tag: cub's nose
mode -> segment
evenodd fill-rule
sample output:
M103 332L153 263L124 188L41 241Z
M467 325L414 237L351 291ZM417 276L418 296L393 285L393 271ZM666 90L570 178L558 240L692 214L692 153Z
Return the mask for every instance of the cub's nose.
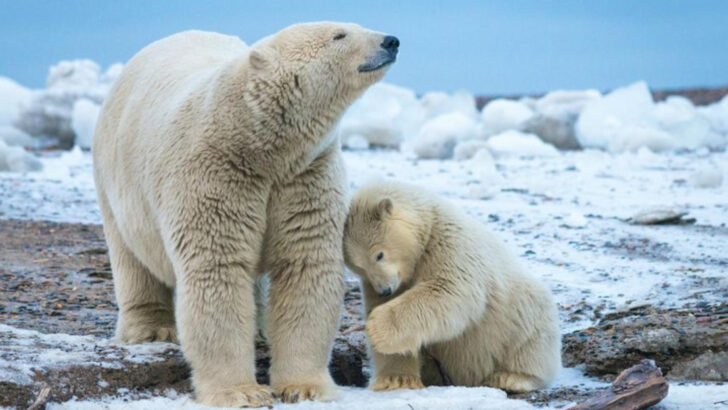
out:
M392 290L391 287L388 287L388 288L381 290L379 294L381 295L379 296L389 296L392 294Z
M381 43L381 47L391 53L396 54L398 50L398 48L400 44L399 40L396 36L386 35Z

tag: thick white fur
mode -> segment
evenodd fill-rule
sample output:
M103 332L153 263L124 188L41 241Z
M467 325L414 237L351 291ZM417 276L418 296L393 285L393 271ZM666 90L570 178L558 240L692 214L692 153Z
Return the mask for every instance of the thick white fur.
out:
M272 389L285 401L331 398L335 391L327 366L344 290L341 242L346 211L345 196L346 185L338 141L329 134L341 114L367 87L380 79L386 69L361 74L356 68L381 48L383 35L351 24L319 23L292 26L249 47L236 37L204 32L183 32L153 43L138 53L124 69L103 108L93 145L95 178L111 260L119 313L116 336L127 343L178 339L191 368L197 401L215 406L260 406L272 403L271 390L256 383L254 356L255 317L254 282L263 272L270 275L268 329L272 358L270 377ZM343 32L346 38L332 39Z
M486 385L516 392L538 389L549 383L560 369L560 336L557 311L549 291L539 280L525 271L503 243L477 221L441 199L417 187L396 183L384 182L366 185L353 198L345 228L344 247L346 264L362 277L367 317L366 331L372 346L375 372L371 387L376 390L419 387L450 382L457 385L474 386ZM390 297L379 296L386 287L394 290Z

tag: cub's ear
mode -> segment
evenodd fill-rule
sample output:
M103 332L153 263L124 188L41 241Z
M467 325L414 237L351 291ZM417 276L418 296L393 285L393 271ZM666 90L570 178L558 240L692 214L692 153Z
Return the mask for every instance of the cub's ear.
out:
M375 212L378 218L381 219L386 216L392 215L393 205L393 201L389 198L384 198L378 203Z
M256 70L267 71L274 70L278 65L278 55L274 50L268 49L259 50L255 49L250 51L249 58L250 64L252 68Z

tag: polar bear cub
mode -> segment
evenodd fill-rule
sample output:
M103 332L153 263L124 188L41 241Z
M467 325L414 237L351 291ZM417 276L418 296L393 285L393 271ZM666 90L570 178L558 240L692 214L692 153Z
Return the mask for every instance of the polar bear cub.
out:
M361 188L351 202L344 234L344 256L347 266L361 277L367 318L366 332L373 350L374 377L371 386L375 391L448 384L495 387L515 392L525 392L545 387L561 368L560 353L561 346L557 310L549 291L543 283L525 271L503 243L477 221L436 196L414 186L384 181Z

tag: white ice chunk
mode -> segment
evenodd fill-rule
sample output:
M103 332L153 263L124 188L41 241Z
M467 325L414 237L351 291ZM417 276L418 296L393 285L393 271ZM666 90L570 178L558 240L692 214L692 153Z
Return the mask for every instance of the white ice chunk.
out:
M30 101L31 95L31 91L10 79L5 77L0 77L0 126L10 126L14 124L18 117L22 106L26 105Z
M9 126L4 126L0 125L0 141L4 142L10 146L17 146L34 147L38 145L36 140L16 128Z
M484 132L489 135L497 134L509 130L521 130L524 124L533 117L534 113L532 109L522 102L503 99L497 99L488 103L483 109L481 113L481 118L483 122Z
M558 150L553 146L544 142L536 135L513 130L508 130L492 137L487 141L489 149L496 157L507 156L532 157L544 157L559 156Z
M56 139L62 147L69 147L74 144L75 134L71 123L75 102L80 99L87 99L100 105L108 93L112 85L110 81L118 74L119 68L110 69L109 73L102 78L99 66L91 60L76 60L72 61L62 61L50 68L47 81L49 87L34 92L28 104L20 111L16 126L23 131L32 136L44 136Z
M20 147L14 146L9 146L0 139L0 172L26 172L37 171L42 168L42 163L34 156Z
M98 64L90 60L80 60L62 61L50 68L47 80L47 88L68 87L90 88L98 85L100 74L100 68Z
M477 152L484 149L487 150L488 148L487 142L483 140L476 139L474 140L469 140L460 142L455 146L454 153L454 159L460 161L467 160L473 158Z
M365 150L369 149L370 145L369 141L363 136L359 134L352 134L344 141L343 146L348 149L353 150Z
M710 123L713 131L726 137L728 137L728 94L720 101L710 105L697 108L698 113Z
M122 63L115 63L108 67L106 71L101 75L100 80L103 83L111 85L114 83L123 70L124 66Z
M427 119L450 113L457 112L475 119L478 115L474 95L466 91L461 90L451 95L443 92L429 92L423 95L420 101L425 113Z
M420 158L427 159L446 159L452 157L455 145L459 141L477 138L480 132L479 124L472 118L461 112L457 111L441 115L427 121L422 127L416 138L412 139L410 143L411 148L416 155Z
M82 148L90 149L92 145L93 137L101 106L87 99L83 98L76 101L74 104L71 123L75 136L75 144Z
M654 150L661 150L670 149L675 145L671 136L657 129L658 125L654 115L655 104L645 82L638 82L631 85L616 89L602 98L596 99L587 103L580 115L575 128L577 137L582 147L606 149L612 152L621 152L625 150L635 150L642 146L646 146Z
M373 86L358 100L351 106L340 121L339 130L343 142L346 146L348 138L355 136L362 136L372 145L379 146L396 147L406 138L415 136L424 118L425 114L413 91L405 88L385 83L378 83Z
M658 124L661 129L675 137L677 146L685 148L696 149L702 147L719 147L724 145L724 138L712 129L710 121L704 116L700 115L691 101L684 97L678 96L669 96L666 101L655 104L654 114Z
M572 116L577 116L588 103L601 97L601 93L596 90L591 89L582 91L561 90L552 91L535 101L534 110L539 114L564 121L568 121Z

